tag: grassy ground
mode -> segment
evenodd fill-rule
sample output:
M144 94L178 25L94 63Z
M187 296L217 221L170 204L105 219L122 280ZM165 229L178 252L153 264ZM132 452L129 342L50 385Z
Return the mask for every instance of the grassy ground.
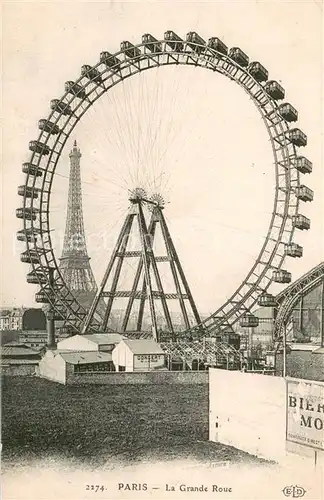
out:
M204 462L262 462L255 458L231 447L208 442L208 385L145 385L65 387L42 379L17 377L2 377L2 424L3 462L12 463L23 463L37 458L54 456L64 459L74 459L99 467L111 459L126 463L147 460L167 460L175 458L190 458Z

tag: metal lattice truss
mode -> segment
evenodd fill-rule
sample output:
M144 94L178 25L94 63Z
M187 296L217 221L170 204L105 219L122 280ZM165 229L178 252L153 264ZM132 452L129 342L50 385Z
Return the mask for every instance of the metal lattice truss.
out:
M301 277L288 287L276 297L279 304L278 312L275 323L274 338L277 339L282 338L284 329L291 315L294 308L301 298L309 293L322 283L324 284L324 261Z
M62 317L75 329L80 329L87 312L72 294L61 273L52 247L50 221L50 193L55 170L66 143L75 127L92 105L114 86L140 72L168 65L185 65L194 66L221 74L235 82L243 89L257 107L268 133L272 148L275 179L273 209L264 243L252 268L238 288L227 301L199 326L191 330L189 334L197 337L206 335L206 331L211 335L236 322L257 303L259 297L267 290L273 279L273 273L282 268L286 255L301 257L302 249L299 245L297 253L287 252L293 244L294 229L307 229L307 221L300 220L299 200L305 200L305 186L300 186L300 173L311 172L311 162L298 154L298 148L306 144L307 138L300 130L291 127L291 122L296 121L298 113L289 103L279 104L284 98L285 92L278 82L268 80L268 72L257 62L249 62L249 58L237 48L228 49L218 38L211 38L207 43L195 33L188 33L186 42L172 31L167 31L163 40L158 40L150 35L144 35L141 43L136 45L122 41L121 48L117 53L102 52L96 65L83 65L80 78L65 83L65 91L61 97L51 101L51 110L47 118L39 121L40 132L37 141L32 141L29 146L31 152L29 161L22 166L26 176L25 184L17 190L23 198L23 204L16 212L17 217L23 219L23 228L18 234L18 239L26 242L26 250L21 256L22 261L31 264L33 277L42 288L35 299L45 302L51 302L57 314ZM48 271L51 267L55 269L53 285L50 284ZM97 328L94 321L92 327Z
M139 306L136 315L137 331L142 331L145 303L148 302L153 336L158 341L158 321L156 311L157 300L161 303L164 317L169 334L175 340L175 333L169 308L169 300L178 301L180 306L183 321L186 328L190 328L188 310L193 314L196 324L200 324L200 318L187 281L176 251L162 211L163 207L140 196L134 198L130 198L132 205L123 225L101 284L97 292L83 326L82 333L87 332L91 326L93 317L97 310L100 300L104 297L108 299L100 330L105 332L112 311L114 300L121 298L128 298L120 331L126 333L135 300L139 300ZM118 290L118 284L123 272L123 262L129 257L138 257L136 273L130 290ZM157 262L168 262L172 276L175 293L168 293L159 267ZM126 251L132 235L132 230L135 231L134 224L135 218L137 222L141 251ZM154 242L157 226L160 227L164 248L165 256L156 256L154 250ZM149 204L151 215L149 226L147 227L143 209L145 204ZM112 277L111 285L107 288L107 283L110 276Z
M81 177L80 164L81 153L75 140L73 148L70 153L70 166L69 185L67 213L63 249L60 261L59 269L66 284L81 305L88 311L97 292L97 285L91 267L87 249L84 226L82 202ZM99 307L97 309L98 319L104 314L104 302L100 301Z
M72 291L76 292L80 291L85 292L95 292L97 288L95 280L90 266L89 257L87 251L83 217L81 183L80 162L81 154L76 142L70 154L70 169L69 184L68 201L66 223L64 241L62 255L60 259L60 267L64 280Z
M175 342L168 342L160 343L161 347L171 360L176 361L181 361L190 367L191 367L194 360L208 365L217 367L232 366L240 366L240 364L243 360L241 353L226 343L205 340L203 341L191 342L187 341Z

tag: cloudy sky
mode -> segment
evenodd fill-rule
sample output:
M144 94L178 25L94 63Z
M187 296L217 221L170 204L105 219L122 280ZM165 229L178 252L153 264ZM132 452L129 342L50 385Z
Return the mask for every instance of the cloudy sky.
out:
M53 187L51 218L56 255L60 256L63 237L68 183L68 152L76 138L81 149L83 202L89 253L96 278L99 282L128 207L128 190L141 184L151 193L159 191L167 201L165 215L198 306L203 312L210 312L232 293L249 271L264 240L272 208L274 188L273 160L269 140L257 110L244 92L233 83L218 75L193 68L161 68L140 79L135 77L112 92L88 113L84 121L77 126L60 161ZM65 81L77 79L82 64L95 64L102 50L117 51L122 40L139 43L143 33L149 32L159 38L170 28L183 37L188 31L197 30L204 39L217 35L229 46L239 46L254 60L258 60L269 70L270 78L279 80L286 90L286 99L299 110L299 127L308 134L308 145L303 152L314 164L313 175L303 177L303 182L315 191L314 203L301 205L301 211L312 220L311 232L296 233L296 241L304 246L304 259L287 261L286 268L297 278L322 260L324 254L323 207L322 34L320 2L131 2L13 2L3 3L3 95L2 214L1 303L8 305L32 305L35 288L26 282L27 265L19 262L19 253L24 249L16 240L16 231L21 228L21 221L15 218L15 210L21 204L16 187L24 181L20 165L28 159L28 141L37 137L37 121L49 114L49 101L62 95ZM155 156L147 154L146 144L139 137L148 137L152 131L159 131ZM137 144L140 152L134 162L134 148ZM141 135L137 125L141 121Z

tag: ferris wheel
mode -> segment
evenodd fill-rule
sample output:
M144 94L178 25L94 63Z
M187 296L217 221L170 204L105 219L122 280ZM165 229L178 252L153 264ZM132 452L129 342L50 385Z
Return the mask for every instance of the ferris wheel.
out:
M252 327L258 325L258 319L250 311L257 303L261 306L276 306L275 297L267 291L272 282L284 284L291 282L291 273L283 267L286 257L302 258L303 248L294 241L295 230L309 230L311 221L300 212L300 202L313 201L313 191L300 182L300 175L312 172L312 163L299 153L299 148L307 145L307 136L293 124L298 120L298 112L290 103L285 101L285 91L279 82L268 78L268 72L260 62L253 61L238 47L228 48L219 38L213 37L206 41L195 32L189 32L184 40L173 31L166 31L163 39L158 39L150 34L143 35L141 43L135 45L128 41L123 41L116 53L102 52L97 64L81 66L81 75L76 80L66 82L63 97L51 100L51 109L47 118L39 120L39 137L29 143L30 156L28 162L23 164L23 171L26 175L25 184L18 187L18 193L23 199L22 206L16 210L16 216L23 220L23 227L17 234L18 240L25 242L26 248L20 259L32 266L26 280L40 286L40 290L36 295L36 301L51 304L56 315L76 330L80 330L87 313L67 285L62 275L53 249L50 220L52 189L58 163L75 128L85 117L86 113L105 95L109 95L115 87L135 78L147 70L173 66L176 72L181 66L196 67L222 75L239 85L253 102L260 114L272 148L274 175L274 197L270 222L257 258L241 283L226 302L207 318L182 333L198 336L219 331L240 321L241 326ZM89 327L98 328L98 322L94 319ZM119 141L123 147L124 141L122 136Z

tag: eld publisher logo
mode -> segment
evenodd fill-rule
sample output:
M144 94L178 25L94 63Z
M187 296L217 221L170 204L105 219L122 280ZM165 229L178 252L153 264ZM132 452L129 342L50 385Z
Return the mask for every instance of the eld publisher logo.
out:
M282 490L283 494L287 497L300 498L304 496L306 492L307 491L303 488L296 485L297 486L294 486L290 485L292 486L287 486Z

